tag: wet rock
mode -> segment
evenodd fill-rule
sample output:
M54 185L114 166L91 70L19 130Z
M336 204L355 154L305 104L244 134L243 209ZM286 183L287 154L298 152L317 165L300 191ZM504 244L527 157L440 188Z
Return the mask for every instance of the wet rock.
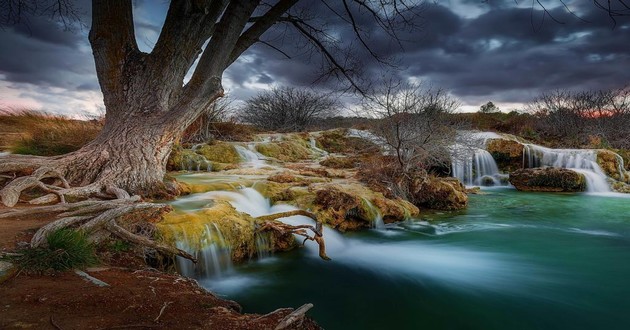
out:
M167 169L171 171L188 170L192 171L201 170L207 170L210 164L207 159L200 155L189 149L184 149L181 145L177 145L173 147L167 163Z
M267 157L271 157L284 162L296 162L313 158L314 155L304 140L295 141L297 140L292 140L290 141L284 141L260 143L256 145L256 151L257 151Z
M623 164L623 158L615 152L608 150L602 149L597 151L597 162L598 164L607 176L621 182L630 183L630 174L624 169Z
M586 190L586 180L584 175L569 169L547 167L549 168L535 168L521 169L510 173L510 183L515 186L517 190L524 191L555 192L581 192Z
M523 144L513 140L503 139L491 139L487 141L486 150L491 154L500 170L507 172L513 171L522 167L523 159L523 151L524 147Z
M380 193L372 191L361 185L333 185L329 184L316 187L314 197L309 199L312 195L298 199L298 206L305 208L309 208L326 224L341 231L346 231L374 227L376 218L380 215L384 222L390 222L401 221L409 217L417 215L419 211L414 205L401 199L387 199Z
M168 242L185 242L192 251L199 251L211 244L215 244L223 248L230 248L233 262L242 262L255 256L257 252L256 235L256 220L248 214L239 212L226 201L216 201L213 205L193 212L172 212L164 216L164 220L158 224L162 238ZM271 242L269 248L274 251L284 251L295 247L296 243L293 235L276 235L272 233L270 238Z
M195 152L205 157L209 161L214 163L231 164L237 164L241 162L241 157L237 151L234 145L224 142L216 142L210 145L209 144L199 147Z
M411 189L412 193L412 201L416 206L440 210L455 210L467 208L468 198L465 187L457 178L441 178L429 176L425 178L419 178L413 181Z

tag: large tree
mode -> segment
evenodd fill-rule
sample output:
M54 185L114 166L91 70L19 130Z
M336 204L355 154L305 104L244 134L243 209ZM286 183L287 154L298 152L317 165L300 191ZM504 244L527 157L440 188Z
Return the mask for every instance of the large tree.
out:
M0 161L0 171L28 175L9 182L0 192L4 205L14 206L23 190L41 186L42 180L51 177L63 179L65 188L56 191L50 196L81 197L112 191L126 192L148 196L168 193L163 181L166 169L166 162L173 144L187 127L201 115L214 101L223 96L222 77L225 70L277 23L287 24L319 51L330 66L329 73L345 77L358 89L341 51L334 53L335 43L322 27L314 26L305 18L302 10L290 11L300 0L280 0L271 2L256 0L184 0L171 2L158 40L151 52L146 53L139 50L134 31L132 0L94 0L92 4L92 25L89 35L96 66L96 70L106 109L105 125L98 137L76 152L53 158L18 156L3 157ZM419 7L414 1L374 1L344 0L342 6L329 7L331 11L352 25L360 42L372 53L357 23L359 12L376 23L394 37L396 25L412 25L411 15L416 15ZM196 65L188 82L183 81L195 63ZM27 3L30 1L12 1L8 3ZM324 0L318 4L329 5Z

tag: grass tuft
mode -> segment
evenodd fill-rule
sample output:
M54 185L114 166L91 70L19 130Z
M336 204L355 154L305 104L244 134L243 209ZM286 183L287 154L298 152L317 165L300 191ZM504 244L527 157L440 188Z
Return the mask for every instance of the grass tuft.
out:
M82 232L69 229L61 229L51 233L47 238L48 247L28 248L18 252L18 256L5 257L4 259L17 265L20 270L29 273L35 273L39 274L54 271L62 271L90 266L97 264L98 262L94 245L88 241L86 234Z

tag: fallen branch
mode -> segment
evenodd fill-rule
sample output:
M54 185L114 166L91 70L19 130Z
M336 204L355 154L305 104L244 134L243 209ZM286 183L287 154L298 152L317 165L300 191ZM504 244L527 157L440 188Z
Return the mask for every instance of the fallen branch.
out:
M124 229L113 221L108 223L106 228L111 232L119 237L132 243L138 244L149 247L162 252L173 255L178 255L182 257L192 261L193 263L197 263L197 259L185 251L182 250L175 247L158 243L142 236L136 235Z
M291 313L281 320L279 324L273 330L282 330L286 329L291 326L296 322L295 327L300 327L304 319L306 312L312 308L314 304L307 303L297 309Z
M319 246L319 257L325 260L332 260L326 255L325 243L322 232L323 224L319 221L317 219L316 215L310 212L302 210L295 210L254 218L261 224L258 230L259 232L266 231L274 231L280 233L281 235L288 234L295 234L305 238L302 244L309 240L315 241ZM277 219L298 215L306 216L316 221L316 226L308 225L290 225L277 221ZM311 230L313 235L308 234L307 230Z

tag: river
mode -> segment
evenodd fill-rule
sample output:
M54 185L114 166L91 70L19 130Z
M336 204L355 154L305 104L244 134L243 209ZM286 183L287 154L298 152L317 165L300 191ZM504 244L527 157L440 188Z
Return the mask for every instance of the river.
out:
M312 303L316 306L308 313L327 329L630 329L630 199L615 195L527 193L508 188L486 188L481 195L471 195L468 210L452 212L427 213L403 223L387 225L384 229L342 234L326 229L327 250L333 261L318 259L315 245L307 243L306 247L233 267L219 277L199 278L201 284L225 297L239 302L247 313L267 313L277 308ZM237 208L255 210L259 214L281 211L284 206L270 206L251 189L242 190L242 198L233 202Z

